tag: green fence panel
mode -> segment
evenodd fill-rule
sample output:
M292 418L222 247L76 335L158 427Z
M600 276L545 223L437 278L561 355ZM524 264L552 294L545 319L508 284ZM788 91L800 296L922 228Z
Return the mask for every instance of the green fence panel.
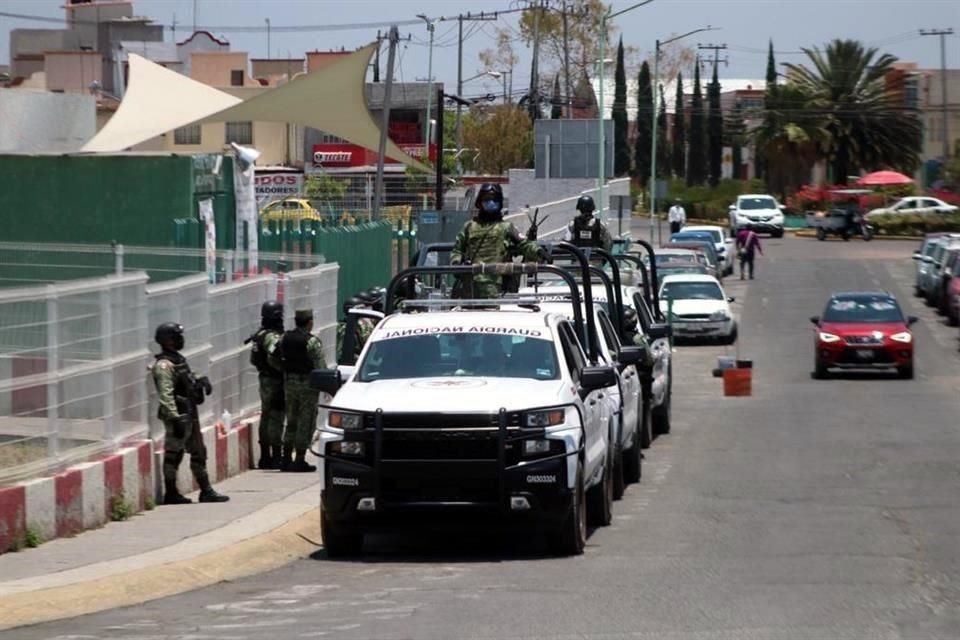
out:
M343 301L361 290L374 286L386 286L392 274L391 261L392 225L388 222L378 222L346 227L321 227L316 230L316 236L312 236L314 253L322 255L326 262L337 262L340 268L338 280L338 296L337 309L341 308Z

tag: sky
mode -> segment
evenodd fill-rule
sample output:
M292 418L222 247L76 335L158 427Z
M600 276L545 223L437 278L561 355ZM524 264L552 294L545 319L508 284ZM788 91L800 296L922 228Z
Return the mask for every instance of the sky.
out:
M693 35L685 41L694 47L699 43L727 44L728 65L719 67L721 77L763 79L768 42L772 37L779 62L802 62L805 58L799 48L820 45L834 38L853 38L926 68L940 67L939 37L921 37L919 29L954 28L955 34L947 37L947 67L960 69L960 0L657 0L613 19L626 44L644 53L653 49L655 41L709 25L719 30ZM415 15L455 17L458 13L508 10L522 3L516 0L135 0L135 12L170 27L176 20L176 40L182 40L192 28L196 3L196 24L230 40L233 51L248 51L254 58L267 57L266 19L271 20L271 57L301 56L307 50L352 49L376 39L377 30L399 21L401 38L412 37L398 48L397 80L426 79L428 64L428 34L424 23ZM468 78L484 71L477 53L494 45L495 24L517 25L517 13L509 13L495 22L464 23L463 78ZM436 24L432 75L452 92L457 78L456 20ZM0 12L63 18L62 0L0 0ZM15 28L56 28L57 25L0 16L0 65L9 62L9 30ZM465 96L502 91L500 81L485 77L470 81L464 88ZM522 61L514 73L514 90L529 83L530 52L518 41ZM362 25L356 28L282 33L282 26L344 25ZM636 4L637 0L607 0L615 12ZM255 32L229 31L236 26L260 29Z

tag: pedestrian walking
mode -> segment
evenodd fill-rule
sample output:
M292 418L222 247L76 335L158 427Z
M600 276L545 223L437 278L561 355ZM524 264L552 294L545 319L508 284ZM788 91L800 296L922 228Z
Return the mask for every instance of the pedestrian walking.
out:
M286 429L284 433L282 455L280 466L281 471L304 472L316 471L316 467L306 462L306 452L311 443L316 425L319 392L311 388L309 379L312 370L327 368L321 341L313 333L313 311L308 308L295 311L295 328L284 333L276 349L274 361L284 373L284 384L286 415Z
M740 264L740 280L745 279L745 266L749 272L749 279L754 279L754 264L756 253L763 254L759 236L753 229L751 225L746 225L738 231L736 238L736 242Z
M605 225L594 214L596 209L595 202L591 196L583 195L578 199L576 207L578 214L569 224L564 236L565 241L584 248L601 248L609 252L613 246L613 240Z
M278 469L282 456L281 450L283 433L285 402L282 370L272 365L270 360L283 334L283 305L276 300L264 302L261 308L261 328L247 339L246 343L252 343L250 362L258 371L259 392L261 401L261 410L258 434L260 450L259 469Z
M536 242L535 229L530 232L527 239L522 238L513 224L503 219L503 193L500 185L487 183L480 187L475 203L477 214L473 219L467 222L457 236L450 257L450 265L492 264L509 262L517 255L529 261L536 261L545 253ZM510 277L481 274L474 276L459 276L453 288L452 298L497 298L504 289L504 281Z
M670 231L671 235L679 232L686 223L686 214L685 210L681 204L679 199L675 199L673 206L672 205L668 212L668 221L670 225Z
M161 346L161 353L156 356L151 371L158 395L158 418L164 422L164 442L163 473L165 488L163 504L188 504L193 502L179 492L177 484L177 471L185 454L190 454L190 468L200 489L199 502L225 502L230 498L218 493L212 487L206 467L207 453L201 432L197 408L212 391L212 386L208 378L194 376L185 357L181 353L185 343L183 325L167 321L156 328L154 341Z

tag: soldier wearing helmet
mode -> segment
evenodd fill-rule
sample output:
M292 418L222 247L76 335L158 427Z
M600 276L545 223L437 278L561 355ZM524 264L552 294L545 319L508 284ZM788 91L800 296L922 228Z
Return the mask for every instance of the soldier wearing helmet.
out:
M260 459L258 463L258 469L279 469L284 422L284 401L283 372L269 362L284 332L283 321L284 309L282 303L271 299L261 305L261 327L247 339L245 343L252 343L250 362L257 369L259 376L259 390L261 401L261 416L259 428Z
M155 340L161 347L161 353L156 356L151 371L158 394L158 417L163 421L165 430L164 444L163 473L165 487L164 504L188 504L192 501L180 493L177 486L177 471L186 452L190 455L190 468L200 489L199 502L226 502L229 498L216 492L212 487L206 467L207 453L201 432L197 408L212 391L212 386L206 377L195 378L186 359L180 352L184 346L184 329L179 323L166 322L156 327Z
M512 223L503 220L503 193L499 184L486 183L480 187L475 203L477 215L466 223L458 235L450 259L451 265L488 264L511 262L517 255L527 261L536 261L542 257L543 251L535 241L524 239ZM453 293L454 297L469 298L491 298L499 296L505 285L501 276L483 274L470 277L459 277Z
M612 238L604 225L594 214L596 208L593 198L587 195L583 195L577 200L576 208L579 213L569 224L564 237L565 241L570 242L580 247L588 247L600 248L610 251L613 245Z
M633 345L642 347L644 350L644 358L641 366L651 366L653 362L653 355L648 341L646 337L639 329L638 317L637 312L633 307L624 306L624 327L625 331L630 337Z

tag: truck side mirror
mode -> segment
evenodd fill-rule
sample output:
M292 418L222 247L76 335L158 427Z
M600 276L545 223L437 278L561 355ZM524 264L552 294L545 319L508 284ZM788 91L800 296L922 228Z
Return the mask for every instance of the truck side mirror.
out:
M659 323L655 324L651 324L647 332L651 340L668 339L672 337L672 327L666 323Z
M643 362L645 355L643 347L637 346L624 346L620 349L618 361L623 366L636 365Z
M615 370L609 366L588 366L581 369L580 382L581 388L587 391L591 391L616 385L617 381Z
M310 375L310 384L311 388L328 394L334 396L344 383L339 369L314 369Z

